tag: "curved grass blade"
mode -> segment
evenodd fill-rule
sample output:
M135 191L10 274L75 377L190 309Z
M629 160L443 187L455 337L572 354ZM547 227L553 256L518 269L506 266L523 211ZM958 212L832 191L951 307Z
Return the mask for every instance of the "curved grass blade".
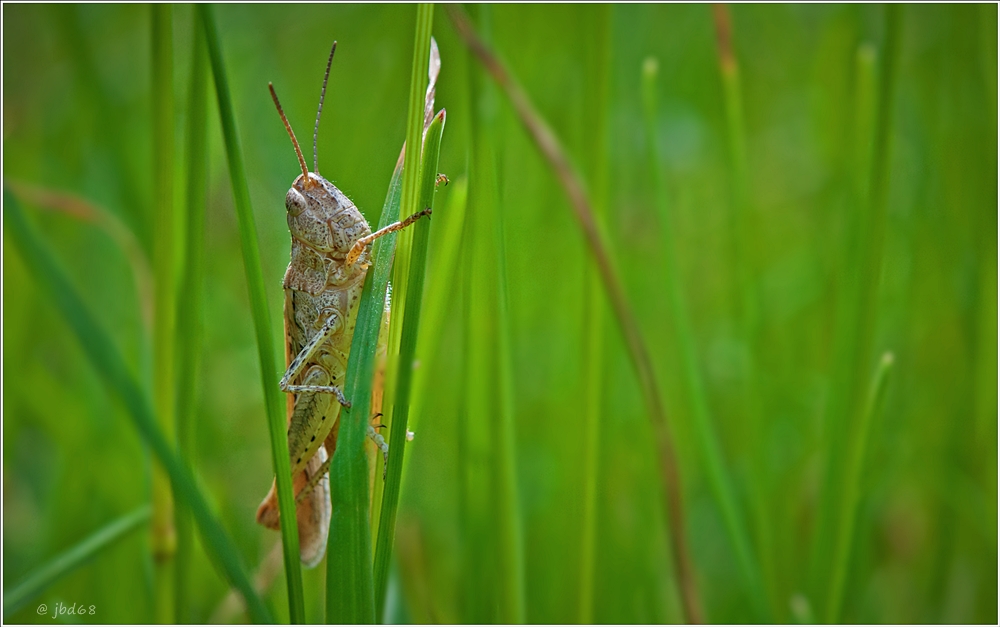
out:
M240 233L241 245L256 336L278 496L280 519L284 521L296 520L296 512L288 453L287 428L277 381L277 374L265 288L261 267L256 230L231 99L216 26L211 7L203 4L196 7L204 29L214 77ZM296 524L281 524L290 618L292 623L305 623L303 588L300 561L298 531Z
M408 423L410 394L413 377L413 368L420 317L431 220L422 220L413 225L414 236L404 313L404 320L399 351L399 368L389 441L390 452L377 535L374 568L376 612L377 622L382 623L388 579ZM419 208L430 208L433 204L441 142L445 121L445 113L443 109L433 120L427 132L423 153L420 198Z
M243 594L251 617L255 622L272 623L272 617L252 587L233 544L210 509L191 472L180 460L157 425L150 403L130 373L108 334L101 328L50 253L32 231L17 200L5 189L3 203L4 225L43 290L63 316L76 336L89 360L107 384L121 399L138 432L167 471L176 497L183 500L190 508L202 535L204 546L229 583Z
M861 479L864 468L867 445L873 422L880 411L894 360L892 352L885 352L881 358L869 388L861 421L852 435L844 477L844 486L841 503L838 509L839 517L833 551L833 571L830 581L828 609L825 622L835 624L839 622L853 539L855 525L861 500Z
M132 531L149 520L151 513L151 505L145 505L111 522L33 572L20 583L3 593L3 615L4 619L24 606L60 578L71 572Z

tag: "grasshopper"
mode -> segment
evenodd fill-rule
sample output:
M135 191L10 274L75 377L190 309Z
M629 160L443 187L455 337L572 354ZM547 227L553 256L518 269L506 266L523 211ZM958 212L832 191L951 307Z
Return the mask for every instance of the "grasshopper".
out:
M374 232L352 201L318 172L316 142L328 78L336 46L335 41L327 64L314 131L314 168L309 172L300 147L281 106L273 86L269 83L272 98L293 144L302 172L294 181L285 198L291 242L290 262L283 279L285 344L287 369L278 386L288 394L288 440L302 562L309 568L319 563L325 553L332 509L328 470L336 447L340 408L351 406L342 391L362 289L370 262L371 243L381 236L403 228L431 212L427 209ZM279 516L275 484L257 510L257 521L268 528L279 529ZM369 435L386 456L389 446L370 424ZM388 304L382 322L382 336L388 321Z

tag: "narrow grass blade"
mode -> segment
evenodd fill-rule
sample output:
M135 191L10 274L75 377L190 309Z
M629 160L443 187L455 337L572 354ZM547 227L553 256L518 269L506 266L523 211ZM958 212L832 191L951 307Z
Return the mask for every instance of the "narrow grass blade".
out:
M172 6L165 4L152 5L152 64L154 211L153 265L155 288L153 336L153 400L157 417L162 431L171 441L175 436L175 406L176 382L174 376L176 305L175 254L177 240L173 188L174 182L173 51ZM174 569L173 555L176 549L173 500L169 481L161 468L153 467L152 499L153 511L151 527L154 568L155 616L160 623L174 623L173 605Z
M443 210L433 216L433 221L437 224L434 249L436 269L428 281L422 307L422 318L425 322L419 334L416 354L422 365L414 371L411 396L410 425L415 432L419 427L419 421L424 412L424 402L427 392L427 378L432 370L432 362L440 345L446 326L455 286L459 284L459 264L463 237L465 210L467 203L468 179L464 178L449 183L448 201Z
M873 99L859 99L859 106L875 105L870 137L859 136L858 154L864 154L870 150L870 173L854 175L861 195L857 201L862 209L857 212L853 232L847 236L854 241L856 262L848 261L843 308L839 312L837 345L841 346L834 365L834 387L826 419L825 439L828 444L817 523L812 541L810 583L817 599L822 599L820 614L827 617L832 611L833 552L829 538L833 537L841 518L839 509L848 488L842 470L847 464L848 442L855 438L864 413L865 393L863 374L867 369L875 340L875 327L878 316L878 298L888 218L887 200L895 70L902 10L899 5L886 5L884 48L878 57L877 94ZM863 122L870 113L862 109L855 113L863 128L868 125ZM872 73L865 71L865 58L861 57L859 78L863 80Z
M578 621L582 624L593 623L595 571L596 567L598 507L601 418L604 414L604 389L607 382L604 351L607 310L599 273L589 265L586 269L583 352L585 362L583 388L586 392L584 411L584 443L582 476L583 484L583 514L581 523ZM613 11L612 5L602 3L588 12L588 30L593 41L584 49L584 59L588 66L586 93L591 94L584 103L586 138L585 152L588 179L592 182L595 218L604 227L607 223L609 196L609 133Z
M132 531L149 520L151 512L150 505L143 505L132 512L113 521L28 575L21 583L3 593L3 615L5 619L35 598L47 588L60 578L71 572Z
M747 481L749 506L757 552L755 557L750 539L750 525L738 505L731 478L725 477L718 442L702 409L695 411L705 452L711 449L709 465L716 468L712 471L713 490L719 503L745 579L750 601L759 618L771 621L770 613L777 613L783 608L777 597L773 542L766 481L766 465L761 452L764 448L757 352L759 307L755 286L754 263L748 243L756 241L748 221L749 205L749 175L740 66L734 50L731 17L728 5L717 3L712 6L723 95L731 188L727 238L730 251L731 285L739 340L742 346L740 393L744 410L741 420L746 435L750 461Z
M326 615L327 623L374 623L375 619L371 539L368 461L364 448L370 416L371 391L376 351L397 234L393 232L376 240L372 245L372 264L368 271L363 289L346 372L344 393L353 406L340 409L337 446L330 467L331 498L333 506L327 549ZM403 173L401 160L393 173L378 228L382 228L398 220L400 213L401 185Z
M244 595L251 618L256 622L272 623L270 614L252 587L233 544L211 511L191 472L181 461L158 426L151 405L130 373L108 334L101 328L52 256L32 231L17 200L5 188L3 204L5 230L21 252L28 267L32 269L40 287L64 318L82 346L87 357L112 391L120 397L140 435L166 470L174 489L174 495L189 506L202 535L203 544L228 581Z
M620 276L611 259L605 239L595 220L592 207L582 182L572 168L560 143L523 91L492 51L480 38L461 9L450 4L448 11L454 25L466 44L504 92L535 144L549 163L568 197L575 216L581 226L622 334L648 409L657 449L664 490L664 498L674 558L679 564L688 550L683 535L683 505L677 461L664 403L661 397L649 352L640 332L637 321L626 297ZM677 567L674 572L683 573L685 569Z
M399 351L399 368L389 441L390 453L381 506L374 564L376 615L377 622L382 623L388 582L391 555L408 425L410 395L413 378L413 365L419 328L430 227L431 220L422 220L413 225L414 237L404 312L404 320ZM433 121L427 131L421 166L422 176L419 208L432 208L435 189L441 139L445 122L445 113L443 110Z
M470 578L464 595L469 608L464 620L475 622L523 623L525 619L524 558L521 504L516 478L516 455L504 237L504 217L498 179L499 96L484 71L473 64L471 77L472 143L466 235L467 272L465 276L467 293L466 312L466 406L464 430L468 452L465 484L466 570L478 574ZM490 33L491 9L485 5L478 7L479 24L487 39Z
M241 245L256 336L278 496L280 521L296 521L295 499L293 493L285 417L277 383L278 372L274 355L270 321L258 247L257 235L233 109L215 19L210 5L198 5L198 15L203 25L213 72L232 185L240 232ZM305 619L297 524L281 524L290 617L291 623L303 623Z
M411 86L408 103L407 140L410 134L409 124L416 124L421 132L416 135L421 142L434 116L434 103L437 79L440 73L441 61L438 46L431 36L433 12L433 5L420 5L416 27L414 57L412 65ZM398 386L399 360L399 351L406 312L403 306L407 300L407 283L414 233L414 229L405 229L399 233L394 259L392 283L392 300L401 304L393 309L386 341L385 377L383 403L384 410L383 423L391 427L393 410ZM372 533L376 534L379 527L383 497L384 483L375 481L373 495ZM408 216L419 210L415 204L411 207L405 206L406 197L400 215ZM382 459L375 455L375 471L385 472ZM422 53L427 57L424 61L417 60ZM408 143L404 143L404 157L407 149ZM419 113L411 109L420 106Z
M642 84L648 157L648 161L658 215L663 231L660 239L667 265L662 273L664 286L668 297L681 366L689 404L695 424L700 455L715 496L724 515L730 539L741 562L752 561L747 538L737 511L731 479L724 466L696 356L691 327L687 315L687 307L677 274L673 224L668 206L660 156L656 141L657 90L658 62L651 57L643 63ZM681 589L686 615L691 622L704 622L704 615L699 603L693 571L677 578L691 587ZM691 568L690 564L681 563L680 567ZM753 579L747 580L752 587Z
M204 38L195 17L191 70L186 147L187 176L185 202L187 210L186 233L186 247L177 316L177 369L178 375L176 424L178 451L185 464L193 471L194 441L194 415L196 411L203 331L203 296L205 216L207 188L207 143L206 139L208 70ZM177 548L175 570L175 619L182 624L191 621L189 580L194 550L194 539L190 512L178 502L175 520L177 535Z
M847 465L844 472L844 488L839 509L839 518L833 552L833 570L830 581L829 600L825 622L833 624L839 623L845 585L853 541L854 529L861 500L861 481L864 468L868 441L873 422L879 413L890 373L894 362L893 354L888 352L882 356L870 385L860 423L853 433L847 458Z

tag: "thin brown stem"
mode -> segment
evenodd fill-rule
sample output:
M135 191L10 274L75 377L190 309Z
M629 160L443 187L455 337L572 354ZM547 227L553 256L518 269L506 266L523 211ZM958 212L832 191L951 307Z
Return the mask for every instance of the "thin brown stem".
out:
M615 269L594 216L594 212L581 180L572 167L558 139L535 109L529 98L486 44L480 39L463 10L456 5L448 5L447 12L453 24L467 46L473 52L508 98L525 128L553 169L568 198L590 248L622 333L648 408L657 445L660 469L663 481L674 567L679 584L685 619L688 623L699 623L703 621L692 565L685 538L682 508L683 504L678 467L665 407L659 392L651 360L634 315L627 301L622 283Z

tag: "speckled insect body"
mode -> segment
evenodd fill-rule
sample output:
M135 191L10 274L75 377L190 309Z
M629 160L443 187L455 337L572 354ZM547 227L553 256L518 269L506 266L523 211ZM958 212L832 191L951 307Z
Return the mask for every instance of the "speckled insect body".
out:
M288 368L279 385L283 391L293 394L289 398L289 419L288 440L294 491L296 495L301 560L308 568L317 564L324 556L330 524L331 508L328 470L336 445L340 407L351 405L342 392L361 294L370 259L370 245L377 237L405 227L430 211L421 212L374 233L351 199L318 173L309 171L272 86L271 94L295 148L302 171L286 194L285 202L291 241L290 262L283 280L286 357ZM277 490L274 484L257 511L257 521L270 528L279 529ZM368 433L386 455L389 448L371 426Z

